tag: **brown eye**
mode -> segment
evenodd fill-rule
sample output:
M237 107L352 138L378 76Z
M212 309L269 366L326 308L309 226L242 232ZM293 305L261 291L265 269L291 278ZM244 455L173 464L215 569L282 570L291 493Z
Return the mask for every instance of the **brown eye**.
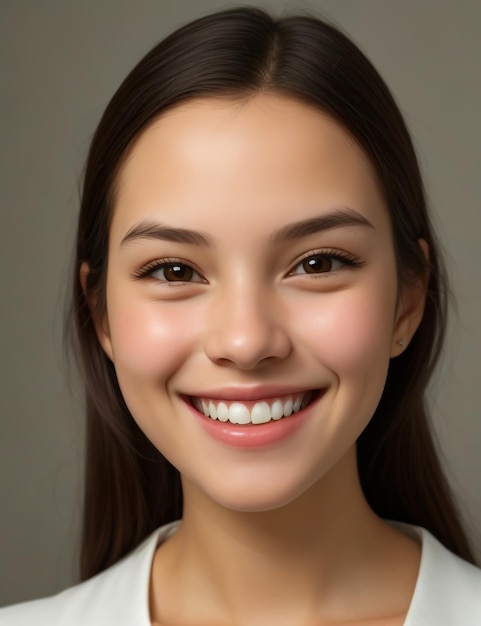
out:
M304 258L303 260L296 265L292 272L293 275L306 274L310 275L321 274L326 274L337 270L350 263L348 259L344 260L333 254L323 253L325 254L314 254Z
M188 283L192 282L201 283L206 283L205 279L195 270L189 265L185 263L173 260L174 261L157 261L143 268L133 276L140 279L153 279L162 283Z
M163 266L163 268L159 268L155 274L163 272L163 279L169 282L179 281L183 282L187 282L191 281L195 273L193 269L189 266L179 263L168 263Z
M333 259L325 256L317 255L306 258L301 264L302 265L303 273L310 274L322 273L331 271L333 267Z
M314 253L304 257L304 259L297 263L289 275L318 275L334 273L339 270L360 268L366 263L352 254L342 250L335 250L327 249L321 252Z

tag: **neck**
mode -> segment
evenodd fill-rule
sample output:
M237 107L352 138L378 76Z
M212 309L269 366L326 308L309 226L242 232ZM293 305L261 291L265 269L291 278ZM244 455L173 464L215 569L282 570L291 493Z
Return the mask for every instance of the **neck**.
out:
M181 528L165 546L163 562L158 578L162 578L161 571L170 572L169 581L177 580L177 591L183 588L182 596L192 593L191 602L182 601L182 605L196 607L192 615L185 615L185 623L200 623L277 624L309 623L309 618L315 615L333 616L338 614L341 607L352 605L362 593L358 584L365 576L366 569L375 569L385 565L384 548L394 532L375 515L366 503L358 479L354 449L327 475L290 504L272 511L244 512L228 510L213 502L188 483L184 484L185 507ZM165 578L155 588L166 590L163 598L156 594L158 606L165 606L167 599L177 592ZM160 562L163 549L158 552Z

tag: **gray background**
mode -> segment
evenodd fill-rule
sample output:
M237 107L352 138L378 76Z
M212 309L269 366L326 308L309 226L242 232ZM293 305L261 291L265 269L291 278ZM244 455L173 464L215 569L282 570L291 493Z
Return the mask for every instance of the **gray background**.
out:
M0 347L0 605L55 592L75 581L81 490L82 426L81 394L69 388L61 345L61 325L78 201L78 185L90 137L110 96L137 60L171 30L192 18L239 3L214 1L110 0L1 0L0 5L1 120ZM300 3L260 2L256 4L279 11L286 7L311 8L341 25L370 57L393 90L414 136L438 230L444 243L459 312L452 324L449 348L432 390L434 419L445 457L445 463L479 547L481 531L481 495L480 346L480 185L481 37L481 2L477 0L314 0Z

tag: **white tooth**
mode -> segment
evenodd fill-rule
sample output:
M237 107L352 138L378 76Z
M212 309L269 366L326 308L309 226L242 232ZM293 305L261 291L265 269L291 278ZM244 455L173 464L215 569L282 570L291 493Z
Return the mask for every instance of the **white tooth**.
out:
M221 402L218 406L217 409L217 415L218 419L222 422L224 422L228 421L229 414L229 410L226 404Z
M282 403L280 400L276 400L273 404L271 408L271 413L273 420L277 420L281 419L284 415L284 408Z
M293 404L293 412L295 412L295 413L299 411L301 407L303 395L299 395L295 400Z
M201 401L202 411L207 418L209 415L209 410L208 403L205 401L203 400Z
M284 402L284 416L286 417L291 415L292 413L293 407L293 403L292 398L290 398Z
M232 403L229 408L229 422L236 424L247 424L251 422L250 413L246 406L240 403Z
M270 408L267 402L261 402L255 404L251 410L251 420L253 424L258 424L267 423L271 418L271 413Z
M212 419L217 419L217 411L215 406L212 401L209 404L209 414Z

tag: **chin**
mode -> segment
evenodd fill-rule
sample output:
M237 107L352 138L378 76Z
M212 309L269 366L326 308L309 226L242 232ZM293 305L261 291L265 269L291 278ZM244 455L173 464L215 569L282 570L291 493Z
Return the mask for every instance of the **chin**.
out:
M239 476L237 480L223 481L211 484L208 488L205 484L201 486L198 482L195 488L201 490L207 498L226 509L246 513L251 513L271 511L295 504L302 496L307 495L313 485L319 482L319 476L301 478L293 476L260 476L248 476L244 474Z
M291 504L298 498L300 494L283 494L261 493L254 494L239 494L236 498L231 497L218 500L218 504L229 510L244 513L257 513L276 510L287 506Z

